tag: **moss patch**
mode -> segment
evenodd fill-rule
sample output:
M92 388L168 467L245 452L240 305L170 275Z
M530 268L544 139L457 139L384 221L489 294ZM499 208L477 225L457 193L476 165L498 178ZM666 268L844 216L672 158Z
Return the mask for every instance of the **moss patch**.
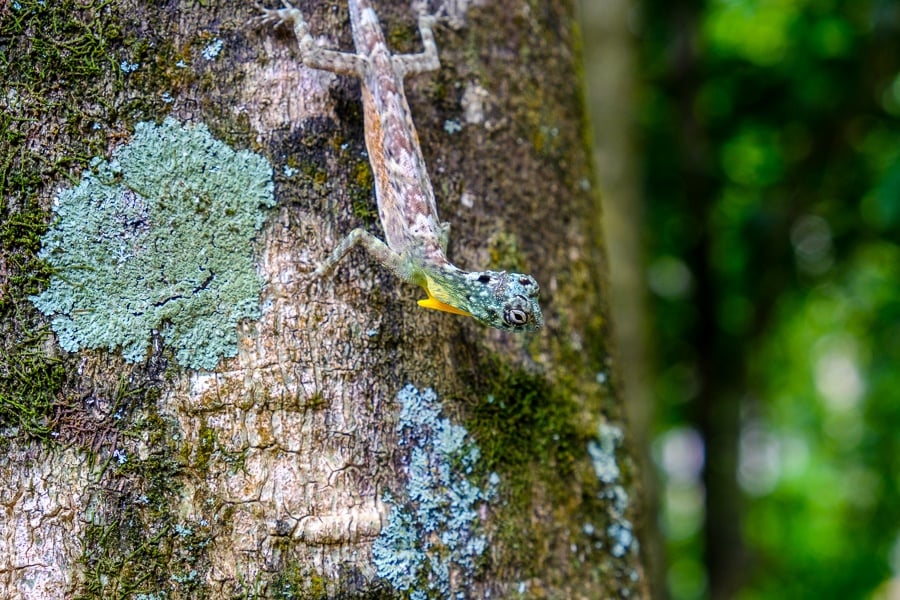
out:
M51 432L54 407L65 378L65 369L58 359L47 356L39 350L49 331L45 328L34 330L20 330L21 337L15 342L0 349L0 425L11 426L21 433L37 438L46 439ZM15 328L15 323L6 321L3 329Z
M8 427L4 435L18 433L46 440L61 433L53 424L79 408L67 389L67 360L48 343L52 331L27 298L40 292L50 280L52 267L36 256L51 217L47 209L50 190L88 166L89 158L106 152L120 129L136 118L152 118L171 107L159 99L159 89L175 89L185 81L187 69L161 68L176 62L171 56L173 44L169 38L155 39L145 23L153 19L114 14L119 7L106 0L18 0L0 4L0 81L4 81L0 97L0 427ZM142 94L138 88L151 90Z
M467 424L481 448L486 467L516 473L518 478L531 481L532 465L541 464L556 476L564 478L571 474L575 461L582 456L590 433L578 431L574 424L579 410L573 400L552 387L543 377L516 370L498 361L493 361L494 378L484 386L487 392L472 405Z
M31 437L45 438L50 434L53 409L65 378L65 370L60 360L45 353L43 347L49 332L48 328L29 323L34 316L31 306L21 300L25 295L35 293L49 275L48 266L36 257L40 236L46 228L43 210L31 203L16 212L11 212L6 201L0 198L0 309L0 360L0 426L9 426Z
M96 115L84 106L86 99L98 98L105 72L111 72L110 47L122 39L119 29L94 15L100 2L20 0L0 7L0 121L0 425L33 438L48 439L65 378L65 368L60 358L45 351L49 330L26 298L37 292L50 279L50 266L36 257L44 231L49 217L40 202L41 192L48 183L59 179L92 150L106 147L105 134L96 128ZM33 139L44 136L48 139L48 146L36 146ZM46 135L42 127L48 127L53 135Z
M121 429L125 443L111 449L94 505L86 512L90 521L84 533L84 552L81 558L83 570L82 580L73 595L76 600L185 597L202 598L208 567L207 548L212 538L212 518L202 515L180 516L172 508L179 502L186 466L178 459L178 434L173 425L158 415L151 406L146 408ZM212 514L215 507L210 504L208 512Z
M501 482L498 491L501 514L490 519L496 528L492 533L492 546L502 549L493 556L496 562L492 569L522 580L555 571L547 566L568 555L572 531L578 536L579 523L605 510L594 498L599 487L588 460L587 447L597 433L573 389L563 383L550 384L544 377L515 369L497 359L482 368L483 379L477 386L484 394L470 402L465 423L482 450L481 468L499 473Z
M283 568L270 586L271 596L274 600L286 600L317 599L328 597L326 582L313 569L292 564Z

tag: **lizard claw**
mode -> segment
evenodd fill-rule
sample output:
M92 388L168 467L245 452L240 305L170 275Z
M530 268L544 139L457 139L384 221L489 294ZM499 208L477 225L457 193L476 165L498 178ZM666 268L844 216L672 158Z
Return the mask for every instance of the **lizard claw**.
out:
M430 28L436 24L440 15L443 10L443 7L435 13L431 13L429 9L429 4L428 0L414 0L410 3L411 11L417 15L420 29L423 27Z
M411 11L415 13L419 19L436 16L436 14L431 14L431 11L429 9L429 4L428 0L414 0L411 4Z
M429 11L429 4L428 0L414 0L411 4L411 10L417 14L420 26L434 27L446 13L446 4L442 2L438 9L434 12Z

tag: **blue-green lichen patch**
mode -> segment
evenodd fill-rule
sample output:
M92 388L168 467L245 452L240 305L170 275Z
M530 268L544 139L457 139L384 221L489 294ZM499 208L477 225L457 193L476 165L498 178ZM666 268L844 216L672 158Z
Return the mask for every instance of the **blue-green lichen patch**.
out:
M627 492L620 482L621 471L617 459L617 452L622 446L624 434L620 428L607 423L599 423L596 438L589 441L587 447L596 475L601 484L600 498L607 503L610 522L606 529L606 535L612 556L622 559L629 551L637 552L638 546L631 521L625 517L630 500ZM587 522L584 527L585 533L593 536L595 532L593 525Z
M398 426L406 484L402 498L384 498L391 508L386 524L373 546L373 556L378 575L388 580L394 588L414 600L433 598L464 598L476 574L479 561L488 546L488 540L482 529L479 511L495 496L500 477L492 473L483 488L472 482L481 451L464 428L441 417L442 408L435 393L429 388L421 392L409 384L398 393L401 410Z
M274 205L271 165L259 155L246 151L237 152L212 137L204 125L186 127L169 118L160 125L148 122L137 124L132 142L115 150L110 161L96 159L77 187L60 192L55 205L56 222L43 237L41 255L55 271L47 289L30 299L50 320L62 348L70 352L85 348L121 348L125 359L137 362L145 357L154 331L173 348L177 362L188 367L212 369L222 356L234 356L237 351L237 324L241 319L258 317L262 281L255 270L252 241L265 219L263 208Z

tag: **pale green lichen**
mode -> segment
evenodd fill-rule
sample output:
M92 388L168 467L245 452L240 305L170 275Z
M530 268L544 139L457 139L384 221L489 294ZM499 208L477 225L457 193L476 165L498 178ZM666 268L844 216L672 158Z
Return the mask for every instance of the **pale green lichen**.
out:
M274 205L271 165L262 157L248 151L237 152L212 137L205 126L185 127L168 118L159 126L149 122L137 124L132 142L117 149L109 162L96 158L78 186L58 193L55 225L43 236L41 255L55 272L45 292L29 298L40 311L50 317L61 347L70 352L85 348L121 348L127 361L144 359L155 331L174 348L177 361L187 367L212 369L222 356L234 356L237 351L237 323L242 319L259 317L259 296L263 283L255 269L252 243L265 218L262 208Z
M600 498L608 503L608 514L611 520L606 530L611 554L617 558L623 558L628 551L638 552L638 542L635 537L633 525L626 515L630 499L627 492L620 482L621 470L618 463L617 454L623 443L625 433L618 427L602 421L598 426L596 439L590 440L587 448L597 477L601 483ZM594 526L588 523L583 529L587 535L592 536L596 533Z
M494 498L500 481L496 473L489 474L485 487L479 487L472 480L481 453L465 429L441 417L442 406L431 388L421 391L408 384L398 394L401 410L398 426L406 484L402 497L385 499L392 506L386 524L373 546L373 559L379 576L389 581L393 588L412 600L468 597L465 591L475 577L478 563L489 545L483 530L479 510Z
M611 484L616 483L620 475L620 471L616 457L616 451L623 441L624 435L620 428L602 422L598 427L598 433L597 438L588 442L588 452L592 461L596 475L603 484Z

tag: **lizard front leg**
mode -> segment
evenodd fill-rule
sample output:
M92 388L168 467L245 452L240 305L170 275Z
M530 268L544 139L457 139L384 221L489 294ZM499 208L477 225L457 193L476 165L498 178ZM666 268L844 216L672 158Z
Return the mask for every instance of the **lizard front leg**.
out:
M407 262L403 256L390 249L385 243L375 236L360 228L356 228L349 233L335 248L329 257L318 266L311 276L315 278L321 277L329 273L337 264L353 247L360 245L379 262L401 278L408 281L410 277L409 269L405 267Z
M395 69L401 77L426 72L435 71L440 68L440 61L432 29L436 19L433 15L426 14L424 4L418 7L419 14L418 25L424 49L422 53L392 56L391 61Z

